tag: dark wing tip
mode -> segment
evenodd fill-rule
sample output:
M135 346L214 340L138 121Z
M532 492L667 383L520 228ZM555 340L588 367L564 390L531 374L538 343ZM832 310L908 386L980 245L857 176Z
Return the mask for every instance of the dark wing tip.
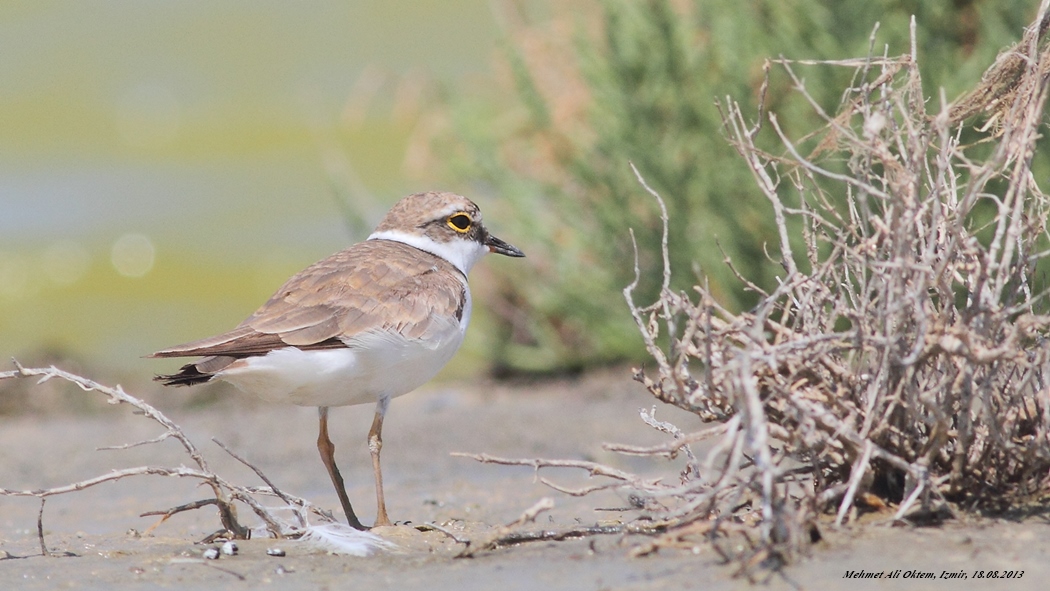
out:
M188 386L208 382L212 380L214 374L200 372L195 364L187 364L181 368L178 373L165 375L158 375L153 378L154 380L162 383L166 386Z

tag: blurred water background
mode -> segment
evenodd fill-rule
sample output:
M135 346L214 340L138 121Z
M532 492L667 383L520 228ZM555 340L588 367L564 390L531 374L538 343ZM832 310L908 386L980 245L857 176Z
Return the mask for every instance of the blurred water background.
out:
M497 35L492 11L485 0L410 0L300 1L257 0L146 2L139 0L6 0L0 4L0 300L0 358L69 357L117 371L158 372L157 363L140 357L159 348L231 328L264 301L291 273L359 239L399 195L432 187L425 174L405 175L405 158L414 133L421 89L430 84L459 85L489 69ZM346 216L348 201L358 217Z
M490 227L529 255L518 262L492 257L471 273L477 310L463 350L445 375L566 373L622 362L643 363L648 359L621 292L634 278L633 229L642 274L636 295L643 306L657 298L661 283L659 210L638 184L627 163L632 161L668 202L672 288L686 291L702 280L729 310L745 310L756 298L723 262L729 256L740 274L770 290L781 275L770 207L732 146L725 141L717 101L731 97L757 118L760 96L804 153L820 153L822 120L780 67L772 67L764 95L765 59L779 56L810 60L917 54L930 114L974 86L1000 51L1018 40L1040 4L1037 0L583 0L276 1L4 0L0 8L0 357L68 359L141 377L173 368L178 362L140 359L151 351L229 329L257 307L293 272L365 236L393 201L411 191L439 188L459 191L479 201ZM842 90L857 81L852 67L795 64L813 99L828 113L839 113ZM783 146L767 124L755 140L774 153ZM1050 153L1040 149L1032 165L1038 179L1050 174ZM967 142L980 122L968 122L959 131ZM829 155L823 165L845 172L846 164ZM977 211L973 224L986 224L995 211Z

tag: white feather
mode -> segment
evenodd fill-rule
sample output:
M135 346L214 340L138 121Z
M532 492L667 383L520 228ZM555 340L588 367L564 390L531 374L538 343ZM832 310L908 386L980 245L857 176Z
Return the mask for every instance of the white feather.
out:
M412 234L395 230L387 230L372 233L367 240L384 239L403 243L433 254L446 260L458 268L465 276L471 269L489 250L487 246L473 240L459 239L446 242L438 242L425 235Z
M377 551L387 551L399 549L397 545L371 532L357 530L343 524L335 523L309 526L298 540L329 553L362 557L370 555Z
M286 347L269 352L265 355L246 358L217 373L216 377L232 384L241 390L272 402L290 403L303 406L341 406L372 403L383 397L392 398L408 393L431 379L454 355L462 342L467 322L453 317L425 340L409 340L396 333L383 331L362 334L347 340L348 349L303 351L295 347Z

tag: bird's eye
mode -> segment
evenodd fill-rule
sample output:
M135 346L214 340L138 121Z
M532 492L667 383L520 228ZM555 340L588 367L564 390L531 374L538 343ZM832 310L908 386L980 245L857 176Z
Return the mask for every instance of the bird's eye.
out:
M447 221L448 225L454 230L460 233L464 233L468 231L472 224L472 219L467 213L458 213L449 217Z

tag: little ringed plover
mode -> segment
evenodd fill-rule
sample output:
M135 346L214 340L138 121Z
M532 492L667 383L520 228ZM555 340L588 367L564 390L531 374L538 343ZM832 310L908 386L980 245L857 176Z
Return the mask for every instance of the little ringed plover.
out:
M351 527L365 529L352 508L334 458L334 446L328 435L328 407L373 403L377 406L368 438L376 486L378 526L390 524L385 505L380 464L382 422L391 398L410 392L430 379L448 362L460 346L471 315L472 304L466 274L488 252L523 258L523 252L486 231L478 206L462 196L445 192L411 194L394 205L367 240L325 258L292 277L264 304L236 328L222 334L156 352L151 357L203 357L174 373L155 378L167 385L192 385L219 379L266 400L319 408L318 449Z

